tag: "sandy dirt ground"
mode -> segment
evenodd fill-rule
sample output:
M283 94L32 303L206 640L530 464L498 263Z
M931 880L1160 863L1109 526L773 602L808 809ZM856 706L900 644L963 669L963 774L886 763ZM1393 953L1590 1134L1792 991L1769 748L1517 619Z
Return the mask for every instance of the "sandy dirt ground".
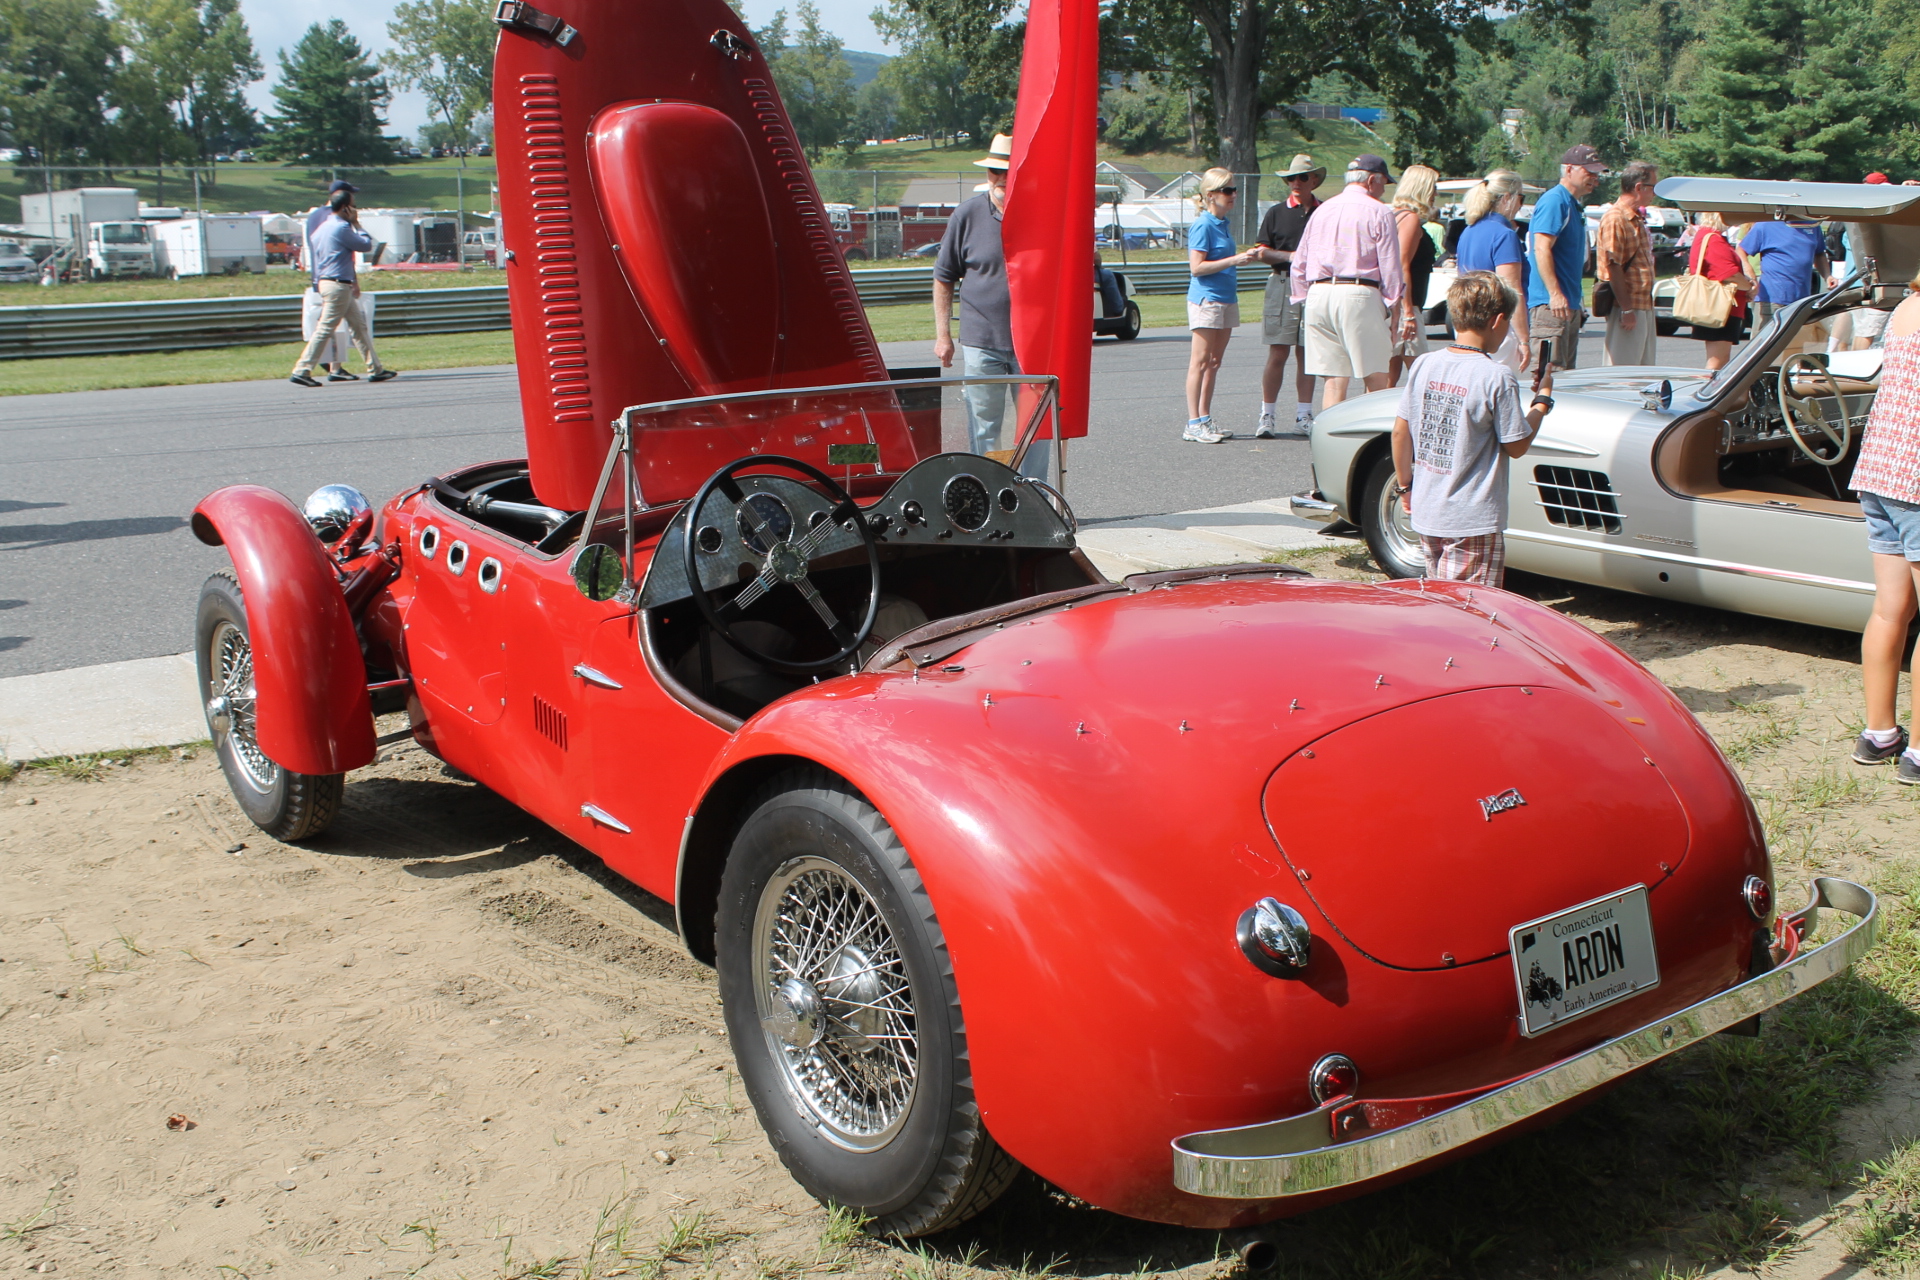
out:
M137 1277L900 1274L918 1278L976 1273L964 1252L933 1257L852 1234L790 1181L759 1132L733 1069L710 972L679 951L666 905L612 877L593 857L410 746L352 777L338 825L305 848L280 845L246 823L207 750L138 757L79 776L31 768L0 789L0 1272ZM1745 773L1773 837L1784 903L1799 904L1792 882L1817 869L1868 880L1892 858L1920 853L1920 793L1845 760L1860 721L1857 638L1535 581L1521 584L1613 638L1681 694ZM1213 1234L1134 1227L1022 1184L1001 1216L994 1271L1144 1274L1226 1275L1234 1269ZM1781 1185L1800 1243L1769 1272L1796 1278L1847 1276L1844 1190ZM1887 1071L1875 1098L1844 1121L1850 1158L1873 1159L1920 1133L1920 1058ZM1602 1274L1658 1275L1676 1237L1661 1236ZM1361 571L1351 554L1312 567L1349 577Z

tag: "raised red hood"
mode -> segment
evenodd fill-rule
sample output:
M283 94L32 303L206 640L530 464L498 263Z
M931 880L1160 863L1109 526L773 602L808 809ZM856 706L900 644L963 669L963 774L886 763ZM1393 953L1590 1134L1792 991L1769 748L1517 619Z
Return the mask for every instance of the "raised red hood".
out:
M630 405L737 390L886 380L886 371L769 70L742 20L721 0L647 0L647 4L539 0L538 11L574 29L564 42L539 17L504 29L495 59L494 94L504 257L532 483L541 501L567 510L586 507L611 439L609 423Z

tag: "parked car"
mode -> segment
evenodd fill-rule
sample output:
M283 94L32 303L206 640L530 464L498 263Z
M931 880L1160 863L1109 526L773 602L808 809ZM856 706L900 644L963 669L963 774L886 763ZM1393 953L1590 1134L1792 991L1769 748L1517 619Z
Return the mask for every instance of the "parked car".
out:
M24 250L17 240L0 240L0 283L37 283L39 276L39 266Z
M1859 316L1895 306L1920 260L1920 230L1900 223L1920 196L1920 189L1670 177L1658 193L1690 211L1717 210L1733 217L1773 216L1775 209L1852 222L1878 265L1879 277L1784 306L1717 375L1697 368L1596 368L1555 375L1555 408L1529 452L1511 465L1508 565L1531 572L1745 612L1849 630L1862 630L1871 608L1874 581L1857 496L1847 485L1878 379L1880 337L1855 340ZM1297 513L1357 523L1381 567L1398 578L1421 573L1420 549L1392 492L1388 438L1396 407L1393 392L1349 400L1317 418L1312 445L1317 491L1295 499ZM1660 294L1671 318L1671 284Z
M1267 563L1106 579L1080 551L1067 497L1034 476L1055 379L888 379L765 64L724 0L670 6L551 0L592 35L563 48L547 16L506 18L495 58L503 225L528 458L457 466L375 508L345 485L321 488L301 507L258 485L223 488L197 506L191 526L234 559L202 589L193 630L200 683L221 768L246 815L278 839L313 837L341 806L346 774L375 756L375 713L406 714L406 737L556 828L670 904L690 952L713 964L735 1063L772 1146L802 1187L892 1235L930 1234L979 1213L1026 1167L1084 1202L1155 1221L1242 1226L1349 1196L1582 1102L1626 1075L1836 974L1873 939L1877 907L1865 889L1821 879L1805 912L1780 915L1760 823L1737 777L1687 710L1645 669L1577 622L1522 598L1437 585L1330 582ZM1086 186L1046 169L1022 177L1063 232L1092 218ZM966 453L965 394L989 386L1017 393L1000 437ZM1804 945L1815 905L1858 918L1821 946ZM698 177L700 201L653 199L674 169Z

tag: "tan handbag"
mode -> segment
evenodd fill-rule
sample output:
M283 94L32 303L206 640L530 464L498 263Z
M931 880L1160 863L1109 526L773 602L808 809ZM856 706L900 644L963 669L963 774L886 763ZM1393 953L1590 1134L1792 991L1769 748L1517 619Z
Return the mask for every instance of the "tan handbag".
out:
M1679 278L1672 308L1673 318L1678 322L1706 328L1722 328L1729 322L1735 291L1724 283L1711 280L1698 272L1697 263L1704 255L1705 233L1696 239L1694 260L1688 273Z

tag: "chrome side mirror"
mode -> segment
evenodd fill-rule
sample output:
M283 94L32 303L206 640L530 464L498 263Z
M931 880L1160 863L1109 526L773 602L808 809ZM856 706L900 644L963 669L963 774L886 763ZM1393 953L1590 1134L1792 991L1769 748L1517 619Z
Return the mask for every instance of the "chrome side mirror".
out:
M596 543L584 546L576 555L571 567L572 576L580 593L591 601L603 602L614 598L620 591L624 576L623 567L619 556L613 547Z
M1670 380L1664 379L1648 384L1641 389L1643 408L1652 411L1666 411L1671 408L1672 398L1672 386Z
M324 545L331 546L339 541L363 515L370 515L372 508L364 494L352 486L341 484L329 484L317 490L307 498L303 508L303 516Z

